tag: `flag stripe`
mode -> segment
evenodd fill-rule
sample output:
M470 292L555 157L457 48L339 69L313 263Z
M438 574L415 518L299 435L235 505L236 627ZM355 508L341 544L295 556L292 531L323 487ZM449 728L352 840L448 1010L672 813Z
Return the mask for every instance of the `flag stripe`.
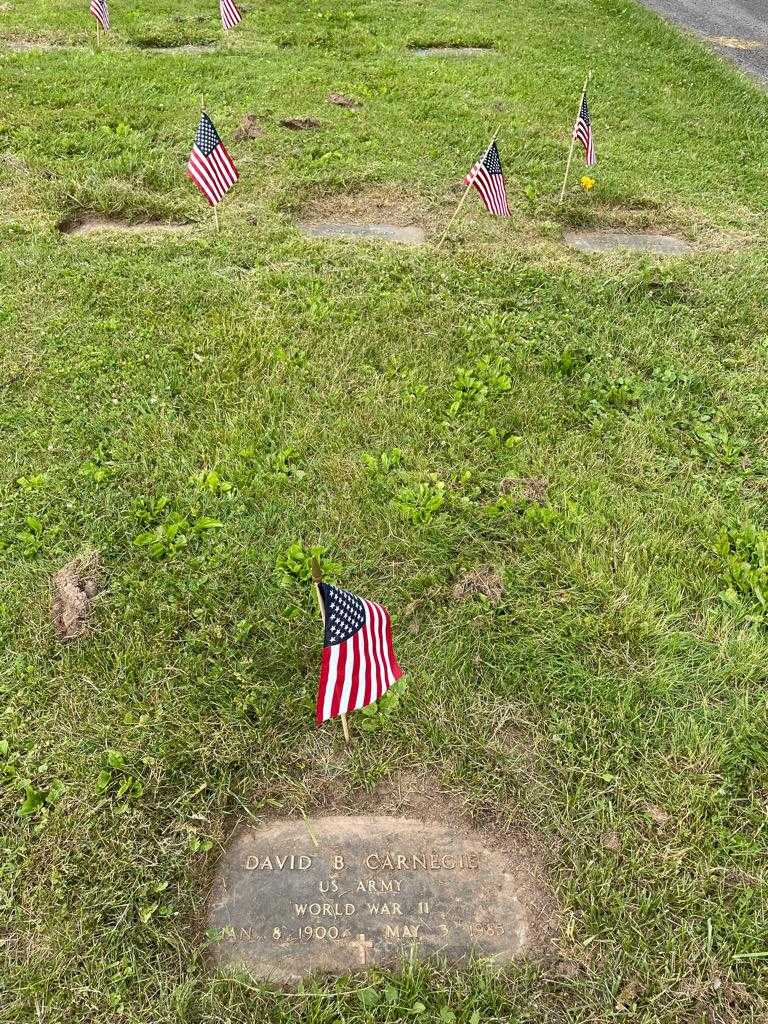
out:
M371 684L370 702L375 701L378 697L378 682L380 670L375 638L375 613L372 603L362 598L362 602L366 612L366 625L365 630L368 641L370 656Z
M355 658L355 677L353 689L354 698L350 702L351 708L357 709L363 706L365 677L364 631L360 631L354 636Z
M323 708L323 720L326 720L332 716L333 699L335 694L335 680L338 671L339 653L339 646L331 648L324 648L330 652L328 677L326 683L327 686ZM330 685L327 684L330 680Z
M336 717L339 713L346 670L348 640L342 644L338 645L338 661L336 667L336 676L334 682L333 698L331 704L331 716Z
M389 658L389 648L387 636L387 623L388 617L386 611L380 607L381 627L381 636L382 654L384 661L386 676L386 690L394 683L396 678Z
M109 31L109 16L107 0L91 0L90 7L90 12L96 19L104 31Z
M386 670L383 658L381 630L381 624L378 605L371 603L373 622L373 636L378 669L377 676L377 700L381 697L386 690Z
M388 662L392 668L395 682L402 677L402 670L398 662L395 654L392 634L391 619L388 613L385 610L386 622L386 634L388 653Z
M233 1L234 0L220 0L220 13L223 26L226 29L234 28L242 19L241 13Z
M345 658L343 678L343 685L340 692L339 709L339 713L345 713L350 707L350 696L354 671L356 667L355 646L356 635L345 642Z
M370 636L368 630L363 630L363 641L365 666L363 686L361 688L362 701L357 706L364 707L371 703L372 671L372 647L370 641Z
M329 647L325 647L322 656L321 673L318 694L316 712L316 719L319 724L322 721L327 717L326 710L326 698L329 692L328 683L330 666L331 660L334 656L334 651Z

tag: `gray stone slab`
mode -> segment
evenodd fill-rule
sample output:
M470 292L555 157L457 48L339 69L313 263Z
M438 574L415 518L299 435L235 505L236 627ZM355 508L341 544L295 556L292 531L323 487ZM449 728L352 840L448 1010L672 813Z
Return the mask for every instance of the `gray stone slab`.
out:
M0 43L0 49L18 53L35 52L87 50L86 48L77 46L73 44L59 43L50 41L20 40L2 40Z
M505 854L487 848L480 839L450 826L394 817L330 817L298 822L282 821L260 829L246 828L232 842L218 866L207 920L217 938L209 948L213 964L223 968L242 967L261 980L292 983L314 971L343 974L395 961L413 949L420 958L439 953L456 963L472 953L506 963L530 947L535 930L521 875Z
M416 245L425 243L425 234L422 228L414 226L400 226L383 223L373 224L334 222L302 222L298 226L302 234L312 237L383 241L404 244Z
M446 46L437 46L433 47L413 48L410 52L415 55L425 57L438 56L461 57L474 57L486 55L493 51L487 47L459 46L454 47Z
M86 217L64 222L58 226L65 235L123 234L160 235L192 232L195 228L195 224L187 223L159 221L141 222L128 222L102 217Z
M216 53L218 48L216 44L191 44L163 45L159 46L137 43L133 43L134 48L144 53L167 54L175 54L198 55Z
M668 255L679 255L691 252L692 248L688 242L678 237L656 233L633 233L621 231L597 230L595 231L567 231L564 237L566 244L582 252L589 253L604 253L621 250Z

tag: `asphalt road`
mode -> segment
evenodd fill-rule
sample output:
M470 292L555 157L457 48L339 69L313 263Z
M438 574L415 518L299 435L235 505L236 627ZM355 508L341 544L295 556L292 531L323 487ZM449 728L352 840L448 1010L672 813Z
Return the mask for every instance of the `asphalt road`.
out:
M768 85L768 0L639 0L648 8L655 11L672 22L704 38L721 54L743 70L757 77Z

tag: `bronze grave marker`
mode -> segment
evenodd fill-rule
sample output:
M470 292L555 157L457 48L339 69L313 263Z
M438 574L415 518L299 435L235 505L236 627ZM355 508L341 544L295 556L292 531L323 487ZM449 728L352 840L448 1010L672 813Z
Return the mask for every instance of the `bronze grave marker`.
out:
M414 947L419 958L441 953L456 963L471 953L505 962L524 952L531 940L530 912L516 873L504 853L486 848L481 839L446 825L405 818L339 816L300 821L281 821L260 829L246 828L236 836L218 866L207 923L217 937L210 950L214 964L223 967L242 966L260 980L292 983L316 970L340 974L394 961Z

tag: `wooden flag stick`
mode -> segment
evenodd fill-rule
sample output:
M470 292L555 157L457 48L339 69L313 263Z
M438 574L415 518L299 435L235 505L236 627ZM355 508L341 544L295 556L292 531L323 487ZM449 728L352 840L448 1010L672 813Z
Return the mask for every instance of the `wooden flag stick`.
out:
M100 47L100 24L97 18L96 20L96 49L98 50Z
M468 184L449 223L437 244L435 249L439 249L445 240L458 215L461 210L470 191L473 186ZM480 160L484 160L497 137L502 125L499 124L488 146Z
M320 587L322 580L322 573L318 560L313 557L311 561L311 566L312 574L315 585L315 590L322 621L324 627L326 622L326 615ZM340 716L345 742L350 745L350 736L346 716L343 712Z
M559 205L563 204L566 189L571 167L576 140L575 135L572 130L571 142L564 180L559 201ZM592 71L589 71L581 94L577 115L577 120L581 110L581 106L586 95L588 87L592 77Z

